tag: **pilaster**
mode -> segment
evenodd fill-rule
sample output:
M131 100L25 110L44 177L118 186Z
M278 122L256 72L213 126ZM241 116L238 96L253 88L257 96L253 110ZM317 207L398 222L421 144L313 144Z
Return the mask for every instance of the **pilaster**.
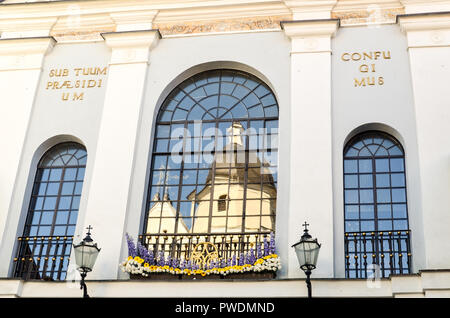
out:
M0 168L0 215L0 257L5 261L0 264L0 276L4 277L8 276L9 262L14 252L13 248L15 237L4 237L4 230L10 215L18 211L9 211L15 185L17 172L19 168L23 148L31 114L45 56L50 52L56 42L50 37L38 37L36 38L6 39L0 39L0 95L2 99L0 110L0 136L0 146L3 151L2 159L3 163Z
M84 228L90 224L95 228L92 232L100 247L105 246L113 246L111 250L103 249L99 254L94 271L90 275L90 279L117 279L122 247L125 241L125 222L129 206L129 188L132 181L132 173L135 160L134 156L147 71L151 49L157 44L160 36L157 30L142 31L106 33L102 35L106 43L112 50L102 118L100 127L90 190L88 194L87 212L85 220L78 225L77 233L84 234Z
M297 241L302 233L301 224L306 221L310 224L310 233L322 243L317 269L313 271L313 277L330 278L334 276L333 200L332 183L332 132L331 109L331 39L339 25L339 20L327 19L315 20L282 22L282 28L291 41L291 121L291 173L289 223L289 240L292 244ZM300 269L293 248L289 253L288 272L289 277L297 277L303 275Z
M450 167L448 159L450 155L450 125L450 93L448 87L448 80L450 76L450 12L438 12L434 13L401 15L397 19L402 31L406 33L407 38L416 116L416 125L420 171L421 197L423 213L423 228L425 241L418 243L423 245L426 269L446 268L450 261L450 255L441 252L450 249L450 234L446 225L450 223L450 198L448 194L450 187L448 181L450 177Z

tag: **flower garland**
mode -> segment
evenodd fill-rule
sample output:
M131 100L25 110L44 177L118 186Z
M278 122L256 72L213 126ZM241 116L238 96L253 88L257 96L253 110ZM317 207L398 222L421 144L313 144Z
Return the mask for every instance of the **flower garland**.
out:
M196 275L207 276L212 274L225 276L229 274L237 273L254 272L256 273L266 271L272 271L274 272L281 268L281 264L279 256L276 254L272 254L258 259L252 264L236 265L221 267L215 267L206 270L198 269L188 269L190 268L181 269L178 267L174 267L167 265L162 266L154 265L150 265L142 258L138 256L133 257L129 256L127 260L120 265L123 272L127 272L131 274L140 275L147 277L152 273L168 273L176 275Z
M126 234L128 250L129 255L126 261L119 265L122 271L132 274L147 277L152 273L169 273L175 275L198 275L202 276L215 275L225 276L230 274L251 272L255 273L262 272L275 272L282 267L279 256L275 252L275 245L274 234L270 233L270 242L264 238L264 242L256 246L256 251L251 248L249 252L244 254L242 252L237 259L236 255L227 260L221 259L212 261L207 268L201 268L196 264L187 260L181 260L165 256L161 250L159 255L155 255L154 251L148 250L138 242L136 247L130 235Z

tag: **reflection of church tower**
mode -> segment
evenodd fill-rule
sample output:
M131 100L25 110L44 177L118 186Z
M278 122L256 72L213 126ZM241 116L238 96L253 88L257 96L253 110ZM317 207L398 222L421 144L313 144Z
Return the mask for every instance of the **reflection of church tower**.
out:
M150 234L157 233L174 233L175 228L176 216L176 209L172 205L168 193L164 194L163 200L161 203L159 192L157 192L152 200L159 201L153 205L149 211L148 216L150 218L156 218L155 219L160 218L161 222L148 222L146 232ZM188 228L181 217L178 220L177 233L183 234L189 232Z
M227 130L228 140L223 150L216 153L214 162L210 168L205 187L195 196L192 192L187 198L192 201L191 216L195 217L191 232L200 233L243 232L274 231L275 202L276 196L276 189L271 172L261 161L255 152L245 152L245 146L243 140L243 126L235 121ZM245 225L243 220L244 203L245 205ZM209 205L212 193L212 206ZM246 165L248 166L246 178ZM248 155L248 161L245 160Z

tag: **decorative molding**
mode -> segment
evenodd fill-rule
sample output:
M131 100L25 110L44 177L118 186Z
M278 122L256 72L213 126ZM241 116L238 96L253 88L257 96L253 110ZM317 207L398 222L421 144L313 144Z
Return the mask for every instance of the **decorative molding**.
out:
M105 42L112 50L110 65L123 64L148 63L150 50L156 46L161 36L158 30L152 30L132 31L121 32L103 33L100 35L104 38Z
M300 53L308 53L331 52L331 37L335 34L341 22L337 19L318 19L320 20L298 21L285 21L281 22L281 26L285 33L291 40L292 47L291 54Z
M241 19L215 20L216 21L202 21L182 23L155 23L154 27L160 30L161 34L164 36L178 35L197 34L211 33L244 31L267 30L271 30L275 29L280 30L280 21L291 19L291 16L278 16L256 17Z
M293 20L308 19L327 19L331 18L331 13L333 9L336 5L338 1L336 0L284 0L285 5L290 9L293 15Z
M164 36L266 30L279 29L277 23L283 20L341 19L341 26L367 25L387 23L393 23L398 14L450 10L449 0L245 0L102 0L32 1L22 2L14 0L0 3L0 30L3 38L42 36L53 36L58 42L89 41L101 40L100 33L142 30L159 28Z
M42 37L49 36L51 31L57 20L57 17L37 17L39 18L23 19L19 18L4 20L0 19L0 25L1 37L2 39L13 38L19 38Z
M143 11L136 11L118 12L110 13L110 16L114 22L116 26L116 32L140 30L152 29L152 23L154 19L158 12L159 11L153 10L145 10Z
M337 11L332 13L332 18L337 18L341 20L341 26L368 25L375 25L391 23L395 23L397 15L404 14L404 8L390 8L384 9L377 6L372 6L374 7L369 7L365 10L355 11Z
M439 12L450 11L450 4L448 0L399 0L405 9L405 13L408 14L420 13Z
M407 34L408 44L408 48L435 47L450 46L450 12L435 12L437 13L411 14L401 15L397 17L398 24L400 25L401 30Z
M56 42L53 37L34 37L32 38L0 39L0 70L3 71L34 69L41 69L44 56L50 52L54 46Z

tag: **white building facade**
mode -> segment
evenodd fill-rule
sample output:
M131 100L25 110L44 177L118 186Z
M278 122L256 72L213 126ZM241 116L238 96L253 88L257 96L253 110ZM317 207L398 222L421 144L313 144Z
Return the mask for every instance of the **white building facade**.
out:
M450 89L450 1L392 0L199 1L116 0L82 1L30 1L6 0L0 3L0 145L3 150L0 171L0 295L6 297L80 297L79 286L65 277L76 270L71 244L83 240L88 224L101 251L94 268L88 276L89 294L95 297L184 297L190 296L211 297L304 297L308 292L292 246L301 237L304 222L308 222L310 232L322 245L317 266L312 275L314 295L326 297L450 297L450 161ZM216 235L231 243L217 247L234 246L233 236L249 236L247 249L263 242L261 237L274 233L277 254L282 264L274 279L215 279L135 279L119 267L129 256L126 234L153 245L155 238L172 237L170 241L188 244L190 233ZM208 149L216 160L220 151L234 145L244 155L240 166L212 161L188 167L185 157L207 149L186 151L186 134L182 148L175 153L165 129L187 128L193 143L203 143L204 129L197 135L190 127L199 121L231 135L223 139L222 149L216 143ZM251 135L240 135L251 128L264 128L266 135L274 135L275 144L251 146ZM182 156L181 167L172 167L167 161ZM373 267L382 278L371 277ZM165 158L164 168L159 169L160 158ZM201 95L188 85L203 89ZM189 183L189 172L197 177ZM171 254L168 242L163 251ZM53 251L41 251L53 244Z

